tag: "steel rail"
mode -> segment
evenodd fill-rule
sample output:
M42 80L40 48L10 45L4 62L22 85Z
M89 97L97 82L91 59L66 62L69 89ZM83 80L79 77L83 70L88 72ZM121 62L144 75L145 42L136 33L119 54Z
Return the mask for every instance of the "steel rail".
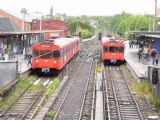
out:
M136 107L137 109L141 120L145 120L145 119L141 111L136 99L133 94L130 88L126 78L123 73L121 69L119 68L121 74L127 86L128 90L129 90L132 97L136 105Z
M55 115L53 120L56 120L60 111L60 110L68 95L68 94L72 87L74 82L75 82L76 79L80 71L83 64L85 60L84 58L82 62L83 63L81 63L79 68L74 78L74 79L71 84L70 87L66 93L66 94L63 100L62 101L62 102L59 107L58 110Z
M111 67L108 67L109 72L108 70L109 74L109 79L111 80L109 80L112 86L112 88L115 100L116 104L117 112L118 116L118 120L121 120L120 109L118 102L118 101L117 97L116 92L113 81L113 76L111 74L111 70L109 68Z
M109 101L108 89L107 84L106 74L104 69L104 65L103 67L103 77L104 75L103 85L104 99L105 105L104 103L105 106L103 107L107 108L107 119L110 120L111 120L110 108ZM105 108L104 111L106 111ZM106 104L107 104L107 105L106 106Z
M78 70L74 78L73 77L73 82L72 80L71 84L64 97L56 113L53 120L56 120L58 116L62 106L64 103L73 85L76 80L76 79L78 76L83 65L85 61L88 56L88 53L85 52L85 55L83 52L81 57L82 61L79 68L78 69ZM88 51L89 52L91 53L95 48L95 46L93 50L93 48ZM82 60L82 58L83 58L83 59Z
M92 58L92 62L90 67L88 80L85 88L85 93L83 99L82 105L80 113L79 120L81 120L84 107L86 97L87 93L88 85L89 87L89 82L91 79L91 73L93 65L94 60Z
M1 115L1 117L5 115L14 104L23 96L26 92L34 83L37 79L33 81L32 82L20 95L13 101L9 107L7 107L7 108ZM27 78L26 77L26 79L27 79Z

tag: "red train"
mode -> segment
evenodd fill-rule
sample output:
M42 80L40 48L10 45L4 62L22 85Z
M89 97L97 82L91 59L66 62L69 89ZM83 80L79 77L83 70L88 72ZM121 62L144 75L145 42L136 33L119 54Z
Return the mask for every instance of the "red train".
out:
M32 69L36 70L39 73L48 73L55 74L55 72L56 72L63 69L64 67L73 57L79 50L80 48L80 39L79 37L76 37L72 38L59 38L52 40L48 40L42 43L36 44L32 46L32 56L33 54L32 61Z
M109 64L111 63L115 64L119 64L123 63L125 59L124 58L124 44L122 40L115 39L114 37L102 37L102 44L101 42L102 48L102 60L103 60L105 64Z

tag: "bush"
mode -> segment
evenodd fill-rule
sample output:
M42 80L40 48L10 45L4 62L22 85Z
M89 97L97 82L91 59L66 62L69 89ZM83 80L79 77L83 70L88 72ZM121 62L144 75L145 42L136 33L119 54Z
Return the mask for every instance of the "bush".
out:
M83 39L88 38L92 35L91 34L88 29L82 29L81 31L81 35Z
M49 112L45 115L47 115L47 117L51 118L55 118L54 117L56 113L57 112Z

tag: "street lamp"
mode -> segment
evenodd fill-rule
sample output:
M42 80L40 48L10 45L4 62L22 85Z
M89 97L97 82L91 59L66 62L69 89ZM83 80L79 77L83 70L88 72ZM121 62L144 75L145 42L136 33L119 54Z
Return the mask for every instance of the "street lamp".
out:
M157 0L155 0L155 9L154 22L153 31L156 31L157 29L156 17L157 11Z
M23 20L22 27L22 31L26 30L25 29L25 14L27 14L27 9L26 8L22 8L21 11L21 12L23 15Z

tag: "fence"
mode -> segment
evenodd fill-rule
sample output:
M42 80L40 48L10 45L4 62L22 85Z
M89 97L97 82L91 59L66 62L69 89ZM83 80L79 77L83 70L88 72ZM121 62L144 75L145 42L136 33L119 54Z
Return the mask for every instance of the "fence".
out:
M17 61L8 61L6 62L0 61L0 81L1 85L0 83L0 89L4 88L5 86L18 78L18 65Z
M151 84L155 94L159 96L160 96L160 67L151 65L149 66L148 67L148 80ZM155 73L153 73L153 69L157 69L159 71L156 73L157 75L156 74L157 78L156 76L155 78Z

